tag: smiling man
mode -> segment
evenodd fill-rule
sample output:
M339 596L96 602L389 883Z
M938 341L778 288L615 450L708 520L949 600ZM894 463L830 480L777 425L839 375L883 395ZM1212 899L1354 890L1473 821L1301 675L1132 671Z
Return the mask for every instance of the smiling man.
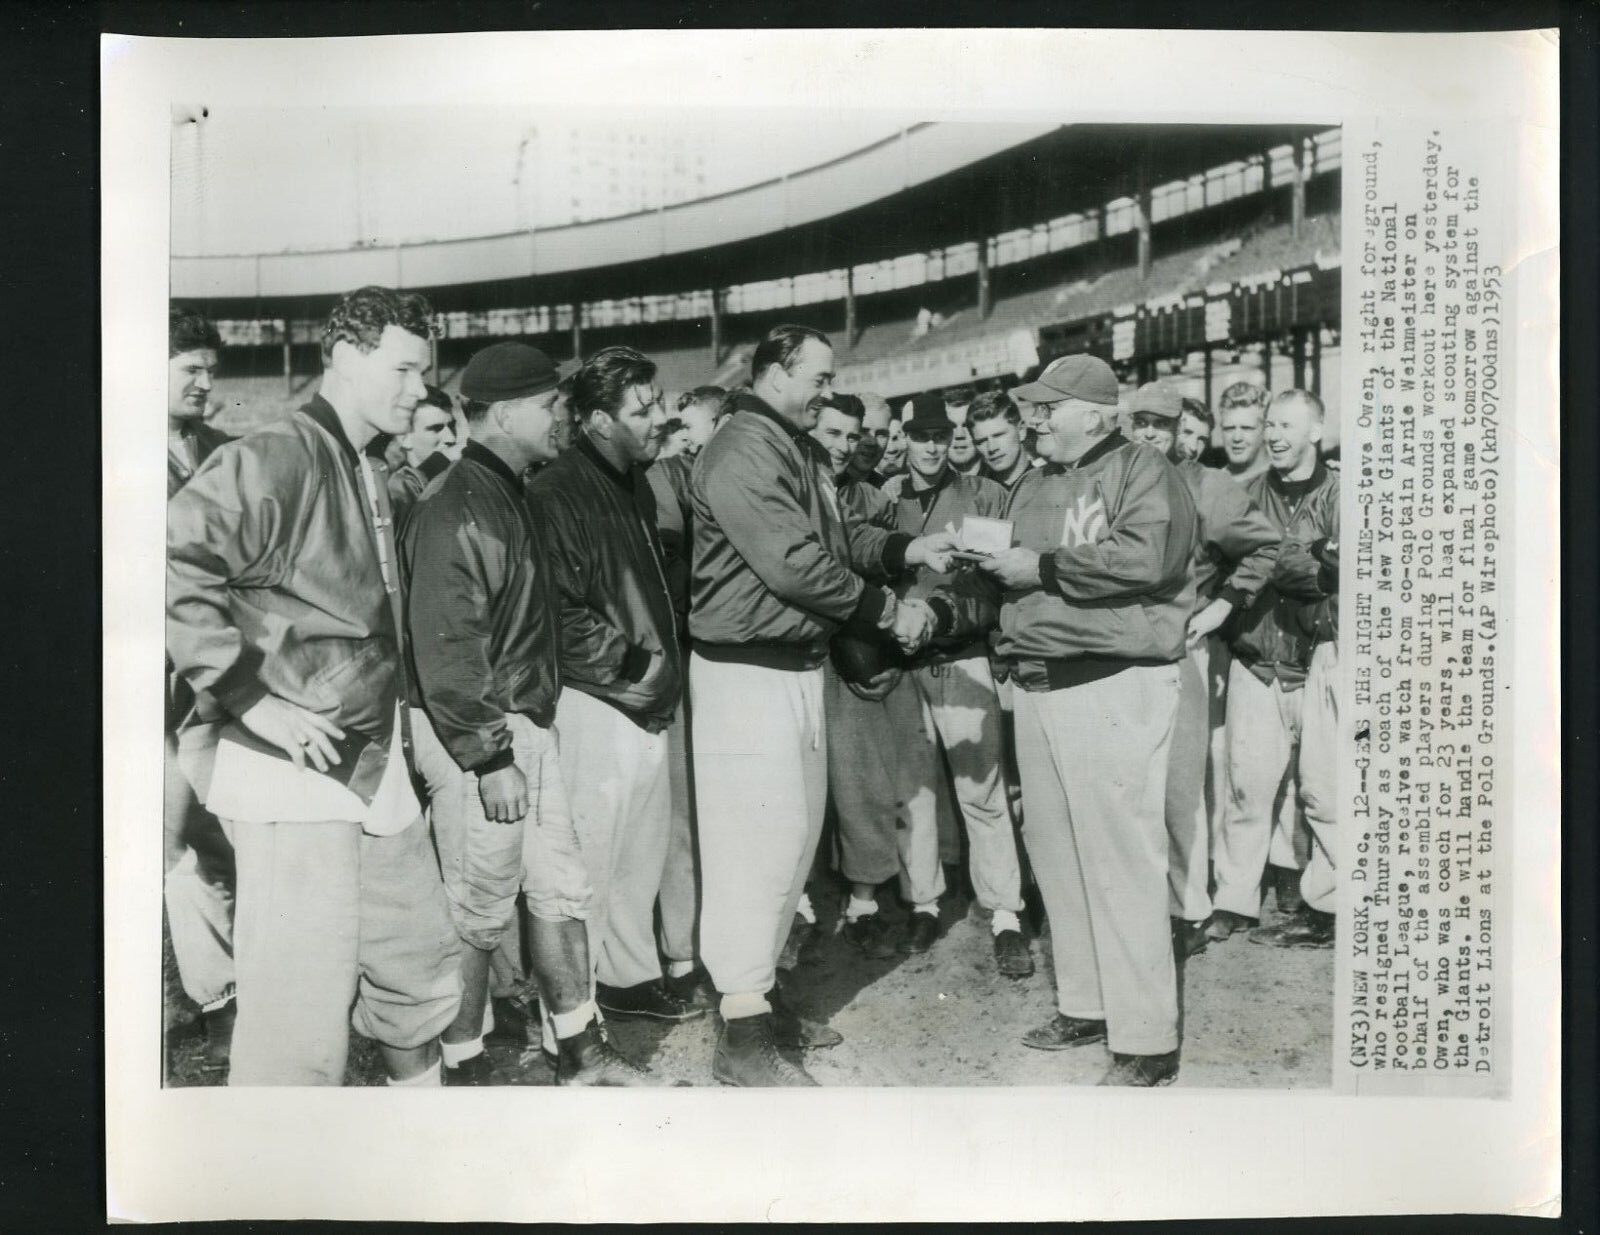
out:
M1168 854L1163 797L1193 590L1190 568L1198 521L1186 486L1165 457L1130 443L1115 427L1119 388L1110 366L1096 357L1073 354L1050 363L1035 381L1013 390L1048 464L1022 479L1007 508L1018 544L978 563L997 588L999 628L995 649L1014 666L1016 739L1026 816L1023 838L1050 918L1058 1013L1022 1039L1030 1047L1057 1051L1106 1040L1114 1058L1102 1084L1150 1086L1169 1083L1177 1075L1179 1035L1176 976L1167 910ZM958 604L965 580L930 598L940 635L970 629Z
M861 402L863 411L860 436L845 473L841 475L840 480L863 481L880 488L888 474L878 469L887 451L893 420L888 402L882 396L868 392L856 396Z
M1331 644L1331 636L1307 616L1308 589L1291 576L1286 587L1277 572L1304 561L1306 548L1337 539L1338 475L1322 462L1320 450L1325 418L1322 401L1308 391L1290 390L1275 396L1267 409L1264 436L1270 468L1251 483L1247 492L1284 538L1272 583L1262 589L1237 620L1227 698L1227 762L1229 790L1215 845L1215 910L1208 933L1219 941L1260 919L1263 877L1270 873L1278 908L1297 918L1305 913L1298 886L1310 842L1301 808L1306 786L1301 771L1307 678L1318 643ZM1312 789L1313 799L1320 804L1315 836L1329 835L1328 790ZM1331 939L1331 918L1317 921L1327 929L1323 944ZM1318 757L1332 757L1319 746ZM1313 724L1326 720L1324 709Z
M350 1027L379 1043L392 1083L438 1084L438 1035L455 1015L460 997L459 968L437 860L407 770L409 723L398 611L400 582L385 482L367 450L378 437L409 432L430 357L431 309L421 296L370 286L340 298L322 332L324 372L318 395L293 415L215 452L168 505L168 653L197 698L197 714L220 728L205 799L230 832L238 862L235 957L239 1005L230 1084L339 1084L344 1080Z
M903 473L905 469L905 459L908 443L903 430L903 419L909 407L908 403L898 414L892 414L882 456L878 465L878 472L886 478Z
M661 449L667 417L653 361L629 347L608 347L592 355L574 376L571 400L577 444L533 481L528 491L534 516L543 526L561 602L563 692L555 719L563 773L597 908L590 920L590 945L600 1007L611 1014L677 1021L701 1014L663 984L654 926L654 910L666 863L672 815L667 732L680 704L684 665L656 522L655 493L644 472Z
M847 624L867 634L912 637L926 628L926 613L900 610L892 590L863 581L864 570L892 575L921 561L946 560L949 545L897 535L863 523L838 499L827 454L809 435L831 395L834 356L827 336L806 326L774 326L753 353L751 389L732 395L732 414L700 456L692 480L694 555L691 600L693 735L703 877L702 953L720 997L724 1027L714 1052L713 1072L722 1083L748 1086L817 1084L777 1049L832 1044L839 1037L794 1015L776 993L776 970L821 832L827 782L823 665L832 635Z

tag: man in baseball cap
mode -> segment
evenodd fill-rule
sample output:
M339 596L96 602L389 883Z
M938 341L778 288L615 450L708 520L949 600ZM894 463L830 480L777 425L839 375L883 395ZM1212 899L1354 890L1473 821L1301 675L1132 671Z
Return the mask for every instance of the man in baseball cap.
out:
M1017 544L980 562L999 618L994 650L1012 664L1017 754L1027 819L1024 838L1052 926L1056 1015L1022 1038L1028 1047L1057 1051L1107 1041L1113 1060L1103 1084L1146 1086L1166 1084L1178 1073L1178 1014L1176 976L1167 910L1168 849L1163 799L1193 587L1189 569L1197 523L1193 502L1175 468L1158 453L1133 446L1115 426L1119 387L1108 364L1089 355L1056 360L1036 380L1013 391L1049 465L1022 478L1007 508ZM938 637L981 628L986 618L962 580L928 598Z
M1048 406L1065 398L1076 398L1087 402L1115 407L1120 399L1116 376L1106 362L1089 354L1074 354L1053 360L1035 380L1012 389L1011 396L1015 401Z
M1129 419L1129 437L1135 442L1152 446L1170 458L1182 409L1182 398L1177 388L1169 383L1157 381L1144 384L1136 391Z
M557 423L558 377L554 363L540 350L509 340L486 347L471 359L461 381L470 436L459 461L424 491L402 529L401 555L406 577L417 766L428 786L435 840L452 919L461 942L462 997L459 1012L441 1036L446 1084L492 1084L492 1066L483 1048L491 959L515 926L519 893L529 912L533 962L540 989L546 1045L557 1057L558 1085L650 1085L656 1078L614 1049L597 1022L585 921L593 910L593 887L568 801L553 727L561 685L560 661L561 600L543 522L534 519L519 477L529 465L554 460L562 445Z

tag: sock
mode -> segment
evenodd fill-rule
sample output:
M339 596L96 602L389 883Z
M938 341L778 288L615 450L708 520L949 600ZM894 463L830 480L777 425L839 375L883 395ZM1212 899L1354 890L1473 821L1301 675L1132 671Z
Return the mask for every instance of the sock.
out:
M409 1078L401 1079L388 1078L387 1085L391 1087L437 1087L442 1084L441 1065L438 1060L432 1066L417 1075Z
M859 900L852 894L847 905L845 915L847 921L853 922L863 917L871 916L879 910L875 900Z
M919 904L914 907L914 912L926 914L938 918L939 908L936 901L925 904Z
M571 1011L563 1013L552 1013L551 1020L553 1031L558 1039L566 1039L581 1033L596 1016L596 1009L593 1001L589 999Z
M797 906L796 912L809 924L816 925L816 916L808 893L803 892Z
M720 1010L724 1020L731 1020L762 1015L772 1010L765 993L758 992L723 995L720 1001Z
M992 933L996 936L1006 930L1020 931L1020 922L1015 912L1006 910L995 910L992 916Z
M493 1004L493 996L485 998L484 1013L481 1029L481 1036L486 1037L495 1029L495 1018Z
M669 961L666 968L666 975L674 979L686 977L693 972L695 963L692 959L679 961Z
M483 1038L481 1037L462 1043L452 1043L441 1040L441 1051L443 1066L452 1068L456 1067L468 1060L483 1053L484 1047Z

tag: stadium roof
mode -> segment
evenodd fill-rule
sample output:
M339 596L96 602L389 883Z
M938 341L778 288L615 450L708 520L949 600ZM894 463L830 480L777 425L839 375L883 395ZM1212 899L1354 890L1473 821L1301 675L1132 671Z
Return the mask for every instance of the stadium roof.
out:
M636 215L469 239L331 251L172 258L172 296L210 302L214 313L251 312L265 301L299 301L303 307L368 282L427 290L441 309L475 309L515 300L545 302L672 292L845 266L954 243L1101 204L1110 199L1194 174L1207 167L1256 154L1330 126L1082 125L956 122L923 124L827 163L740 190Z

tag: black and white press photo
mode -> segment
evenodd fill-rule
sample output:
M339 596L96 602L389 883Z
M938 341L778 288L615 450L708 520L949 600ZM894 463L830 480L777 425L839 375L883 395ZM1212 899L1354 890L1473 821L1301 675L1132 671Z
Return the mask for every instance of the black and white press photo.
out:
M244 110L197 102L172 113L165 939L168 1084L1328 1086L1336 859L1341 137L1338 127L856 120L831 133L794 118L753 131L727 114L656 123L597 113ZM422 191L415 168L448 163L451 177ZM271 189L260 171L310 163Z
M1404 37L1038 30L471 33L372 40L108 40L105 46L107 1101L112 1213L137 1218L421 1218L452 1221L1069 1219L1549 1207L1552 1121L1558 865L1547 820L1561 777L1549 727L1554 429L1546 358L1557 337L1543 35L1454 36L1419 53Z

